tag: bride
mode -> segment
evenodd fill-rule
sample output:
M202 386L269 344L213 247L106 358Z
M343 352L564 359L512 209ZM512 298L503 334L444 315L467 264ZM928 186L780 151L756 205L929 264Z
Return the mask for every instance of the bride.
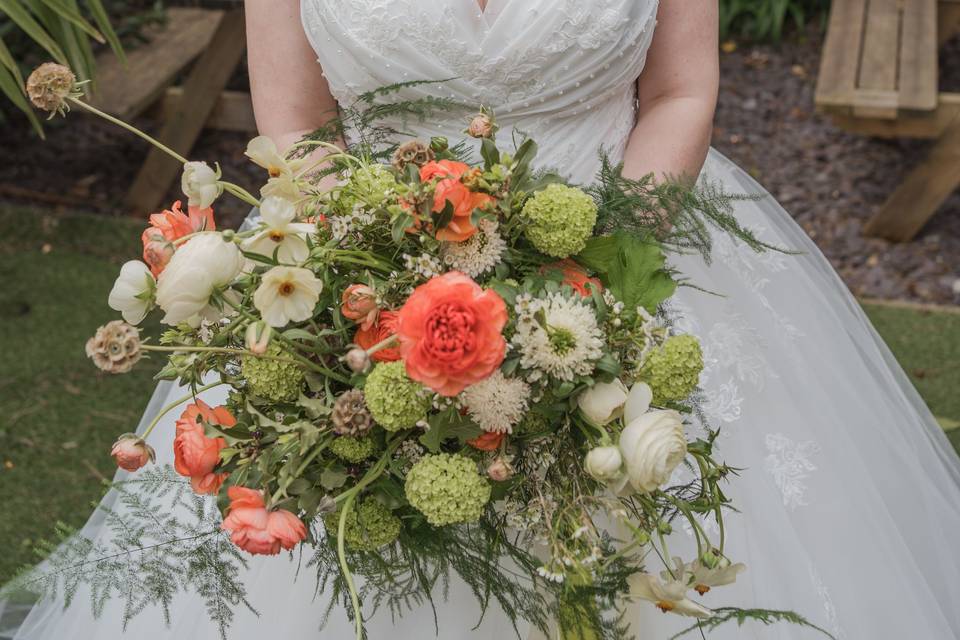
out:
M247 0L250 78L259 129L283 147L324 124L327 115L365 91L409 80L455 79L401 90L404 100L440 94L469 105L482 103L494 110L504 131L516 130L537 138L542 163L565 171L573 182L588 184L596 173L600 149L623 161L626 175L688 175L720 183L729 191L760 196L737 204L737 218L767 242L804 251L802 255L755 254L725 238L715 238L715 263L707 268L693 257L676 259L674 266L700 286L723 296L687 289L678 296L687 332L700 335L707 350L703 384L708 419L721 428L720 454L744 470L729 491L745 511L730 518L730 555L749 566L736 585L704 599L707 604L796 610L839 639L960 638L960 556L952 533L960 530L960 466L937 424L828 262L785 212L751 178L708 146L718 83L717 5L705 0L499 0ZM254 558L245 577L249 601L263 616L239 608L228 636L235 640L265 637L351 637L352 625L337 611L318 632L328 595L318 593L307 570L295 582L296 560ZM67 608L57 601L37 604L12 636L17 639L120 638L122 602L110 601L96 620L82 601ZM219 633L200 596L185 594L173 601L169 627L158 610L145 610L128 625L127 633L136 638L215 638ZM475 629L479 611L469 591L455 582L436 613L440 638L504 638L516 635L505 619L491 611ZM394 620L383 610L367 623L370 638L422 638L434 635L434 612L424 609ZM685 626L685 620L636 605L627 614L638 638L666 638ZM720 627L717 638L813 638L815 632L784 624L771 627L752 623ZM395 125L420 137L462 138L463 118L459 115ZM173 416L165 418L149 438L163 462L170 462ZM145 422L178 391L161 384L148 408ZM107 535L100 515L83 529L87 536ZM671 545L690 544L685 533L677 530ZM211 405L224 400L214 389L204 396Z

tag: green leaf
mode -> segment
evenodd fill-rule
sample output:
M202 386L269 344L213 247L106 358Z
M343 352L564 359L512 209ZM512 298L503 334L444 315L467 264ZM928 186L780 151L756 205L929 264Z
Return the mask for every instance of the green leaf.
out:
M393 223L391 230L391 234L392 240L396 243L401 243L405 236L406 230L413 225L413 217L408 214L402 214L397 216Z
M485 163L485 169L489 170L500 161L500 153L494 141L488 138L483 138L481 141L481 155Z
M320 477L320 484L325 488L329 490L339 488L345 484L348 476L347 475L344 468L338 465L335 465L323 471Z
M93 19L100 31L106 39L114 53L122 62L126 62L126 56L119 38L111 24L106 10L100 0L86 0L86 4L90 12Z
M419 441L433 453L437 452L444 441L455 438L461 446L468 440L475 438L482 434L482 429L466 416L462 416L456 409L449 409L433 418L430 429L420 436Z
M25 114L40 137L43 138L43 130L40 121L22 93L22 86L5 66L0 66L0 90L10 99L13 104Z
M677 284L665 269L666 259L660 246L651 242L645 242L627 233L618 233L613 236L617 243L617 253L601 279L613 295L622 302L627 310L632 311L638 307L642 307L651 313L655 312L660 303L670 297L677 288ZM601 251L597 256L603 256L600 261L605 259L606 253Z
M67 58L59 45L24 7L18 0L0 0L0 12L4 13L33 40L44 49L59 63L66 64Z

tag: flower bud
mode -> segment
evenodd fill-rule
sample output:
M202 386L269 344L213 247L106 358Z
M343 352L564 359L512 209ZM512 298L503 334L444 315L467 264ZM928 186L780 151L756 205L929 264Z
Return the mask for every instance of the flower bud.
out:
M115 460L118 467L131 472L136 471L155 459L155 451L141 438L133 434L124 434L114 444L111 451L111 455Z
M605 425L621 415L628 396L628 391L625 385L618 378L610 383L598 383L587 389L578 397L578 405L581 411L590 422L599 426Z
M700 560L701 564L709 569L713 569L718 567L721 559L716 556L711 550L707 550L700 556Z
M492 138L497 129L497 126L491 116L484 112L482 112L473 117L466 131L469 136L476 138Z
M449 143L447 138L442 136L436 136L431 138L430 143L430 149L436 153L439 153L445 151L449 148Z
M498 457L489 465L486 472L488 476L491 480L499 482L508 480L513 476L514 471L510 464L503 457Z
M622 456L618 447L610 445L606 446L597 447L589 451L585 459L585 469L590 476L599 481L603 482L615 479L621 474Z
M269 346L272 335L272 328L263 321L259 321L248 325L245 336L245 345L248 350L258 355L264 354Z
M372 363L369 355L364 349L358 348L352 348L346 355L344 359L349 369L355 373L363 373L367 371Z

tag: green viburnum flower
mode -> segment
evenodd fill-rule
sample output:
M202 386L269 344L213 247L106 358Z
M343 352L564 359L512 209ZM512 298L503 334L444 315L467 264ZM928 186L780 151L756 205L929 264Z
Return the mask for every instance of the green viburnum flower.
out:
M431 399L424 387L407 376L404 363L400 361L386 363L379 363L367 378L364 390L367 407L376 422L388 431L394 431L415 426L417 422L425 418L431 405Z
M347 185L341 195L341 203L347 212L358 202L375 208L384 204L391 192L395 190L398 184L393 174L383 166L375 164L352 169Z
M523 213L530 223L525 232L526 236L538 250L548 255L560 258L565 258L581 251L585 246L586 241L591 235L597 219L597 206L591 197L579 189L559 184L551 184L531 197L524 206Z
M304 374L301 368L294 363L252 356L244 356L242 360L241 373L249 386L250 391L255 395L273 402L293 401L297 399L304 383ZM267 350L265 355L272 356L282 356L285 352L277 345L272 345Z
M477 521L490 498L491 492L490 484L478 473L476 463L460 454L437 454L425 456L412 467L405 480L405 494L410 504L425 515L428 522L436 526Z
M345 521L344 542L349 548L359 551L374 551L393 542L398 538L401 528L401 521L389 509L374 498L370 497L363 500L353 509L348 514ZM325 516L325 524L329 535L336 536L341 512L337 511Z
M330 451L339 458L347 462L354 463L358 463L372 456L375 452L377 448L375 443L371 437L357 438L346 436L342 436L334 439L330 446Z
M699 377L704 365L701 347L697 339L691 335L680 335L668 338L661 347L649 355L639 373L640 379L648 384L653 392L653 403L657 405L684 400L695 389L699 382Z

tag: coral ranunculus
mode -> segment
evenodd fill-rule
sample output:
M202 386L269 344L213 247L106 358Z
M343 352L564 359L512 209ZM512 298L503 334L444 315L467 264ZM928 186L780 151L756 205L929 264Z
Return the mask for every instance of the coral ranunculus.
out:
M358 330L354 338L356 344L366 350L396 334L398 321L398 314L394 311L381 311L377 320L372 326ZM398 347L387 347L374 352L371 356L373 360L381 362L391 362L399 360L401 356Z
M302 521L289 511L283 510L267 511L261 491L237 486L228 488L228 495L230 499L229 512L222 524L222 529L229 531L232 542L248 553L262 555L277 555L281 549L291 550L300 542L306 538L306 528Z
M497 450L506 436L506 432L486 432L486 431L476 438L467 440L467 444L476 449L489 452Z
M352 284L344 290L341 299L341 312L344 317L361 323L362 329L367 330L375 323L379 310L377 305L375 289L363 284Z
M436 236L439 240L451 242L463 242L478 232L476 226L472 224L471 218L475 209L482 208L494 200L487 194L473 192L461 182L461 178L470 168L465 163L448 160L441 160L428 163L421 168L420 177L422 183L434 178L441 178L435 186L433 212L440 213L449 201L453 207L453 217L447 225L437 231Z
M502 298L493 290L485 290L463 273L453 271L433 278L416 289L400 310L397 331L400 341L400 353L405 362L408 376L445 396L455 396L468 386L487 378L504 360L506 345L502 332L508 318L506 306Z
M589 277L585 269L580 265L571 259L565 259L560 261L546 265L540 269L542 273L546 273L552 270L558 270L562 272L563 283L568 285L574 289L577 293L583 297L588 297L592 295L590 289L592 288L599 292L603 290L601 282L596 278Z
M188 207L188 214L183 214L180 201L176 201L169 210L153 214L149 218L150 226L143 233L141 237L144 250L143 259L150 266L154 277L158 277L175 251L174 241L196 232L216 230L212 208Z
M174 440L174 467L179 474L190 478L193 489L197 494L217 494L227 474L214 474L214 469L219 461L220 450L226 446L226 441L221 437L210 438L205 435L203 423L208 423L228 428L236 424L236 420L225 407L212 408L201 400L197 400L194 404L189 405L176 424L176 436Z

